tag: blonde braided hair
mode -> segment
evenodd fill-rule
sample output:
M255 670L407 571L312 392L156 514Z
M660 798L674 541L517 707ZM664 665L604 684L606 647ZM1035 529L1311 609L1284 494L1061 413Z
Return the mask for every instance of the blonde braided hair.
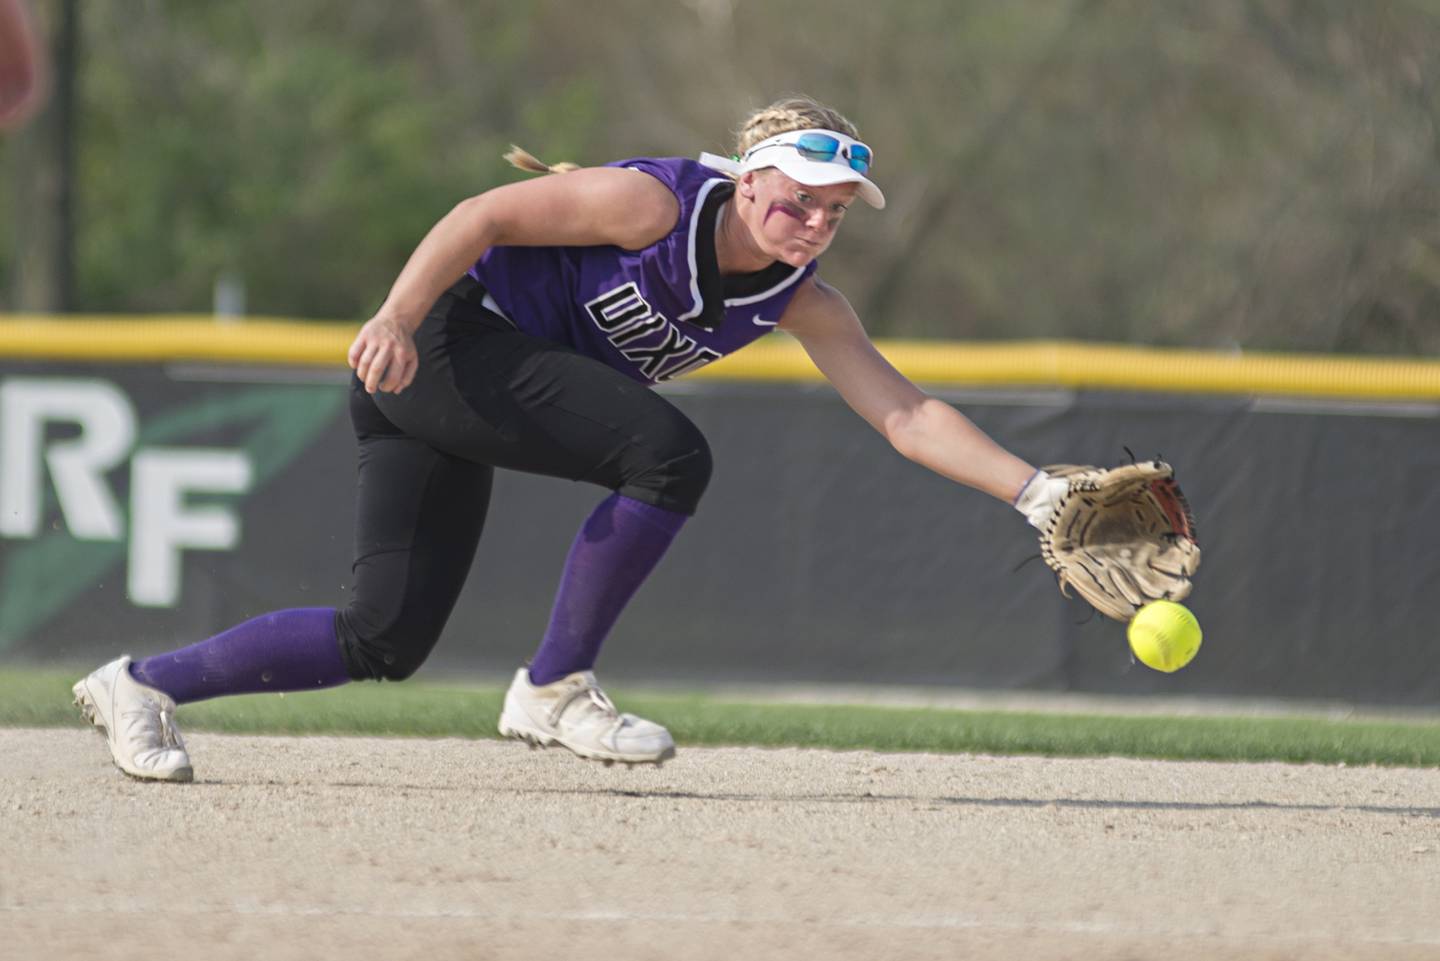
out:
M742 156L754 145L774 136L796 130L815 129L827 129L859 140L858 128L837 111L803 95L796 95L781 99L753 113L743 122L736 135L736 156Z
M855 125L837 111L803 95L794 95L779 100L752 113L741 125L736 134L735 156L739 157L757 143L779 134L796 130L815 129L828 129L859 140L859 133ZM563 173L580 169L580 165L568 161L552 164L547 164L519 146L513 144L502 158L518 169L534 173Z

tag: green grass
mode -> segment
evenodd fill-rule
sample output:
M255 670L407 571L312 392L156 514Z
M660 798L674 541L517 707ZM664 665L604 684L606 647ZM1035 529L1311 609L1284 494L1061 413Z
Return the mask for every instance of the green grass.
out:
M1266 718L1125 716L722 702L705 696L626 695L620 692L625 709L664 722L682 745L793 746L850 750L1142 757L1147 758L1440 766L1440 721L1397 722L1287 717ZM396 685L357 685L302 694L234 697L186 705L180 716L182 730L264 734L325 734L481 738L493 737L503 692L497 687L457 687L412 682ZM69 701L73 675L50 671L0 670L0 726L77 726L82 723Z

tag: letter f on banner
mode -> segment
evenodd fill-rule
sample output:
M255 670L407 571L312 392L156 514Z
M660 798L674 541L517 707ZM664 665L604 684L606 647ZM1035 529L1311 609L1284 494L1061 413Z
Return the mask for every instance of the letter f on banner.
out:
M181 591L181 553L183 549L230 550L238 544L241 526L233 513L224 505L190 506L184 498L187 493L239 494L248 491L253 479L249 459L243 452L227 450L144 448L132 460L131 529L127 586L131 601L138 606L165 607L177 605Z

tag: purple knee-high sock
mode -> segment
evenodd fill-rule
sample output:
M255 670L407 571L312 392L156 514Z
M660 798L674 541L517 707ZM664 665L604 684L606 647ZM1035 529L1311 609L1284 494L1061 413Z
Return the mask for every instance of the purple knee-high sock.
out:
M658 562L686 520L686 515L658 508L615 493L600 504L583 525L572 544L546 633L528 669L532 684L547 684L573 673L591 669L606 636L627 603Z
M136 680L170 695L178 705L224 695L305 690L336 686L350 680L336 637L333 608L302 608L275 612L257 617L215 636L182 649L132 662L130 672Z

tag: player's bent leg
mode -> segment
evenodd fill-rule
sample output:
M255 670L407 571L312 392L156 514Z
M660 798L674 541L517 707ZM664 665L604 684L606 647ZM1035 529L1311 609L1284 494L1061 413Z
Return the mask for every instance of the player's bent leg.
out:
M375 394L372 405L358 404L361 441L380 455L386 435L394 431L462 461L598 484L614 492L581 531L582 549L573 552L551 627L534 664L541 672L512 689L502 727L535 743L562 743L583 756L612 761L657 762L673 754L673 741L660 726L618 715L589 680L596 697L569 698L568 679L587 673L609 628L700 500L712 474L712 454L701 432L680 410L646 386L568 348L516 332L510 324L449 297L433 310L415 336L423 361L414 383L399 395ZM356 570L356 600L341 618L342 641L355 676L385 676L405 663L387 660L428 648L433 633L422 629L433 615L441 625L453 602L418 604L399 596L402 585L435 584L442 570L415 571L399 559L409 541L385 536L369 547L362 535ZM430 489L416 480L388 486L387 504L407 504L407 492ZM442 517L426 555L439 556L435 546L457 526L455 517ZM466 570L470 557L457 555L449 570ZM557 698L566 703L560 714L547 721ZM533 702L550 703L548 710L525 710Z
M129 672L130 658L125 656L106 664L72 686L76 704L107 740L114 762L121 771L135 778L150 780L187 782L193 780L193 771L187 751L173 720L176 704L168 694L136 681Z
M355 554L350 601L338 614L335 625L341 652L351 678L396 681L408 678L421 666L439 639L467 578L482 531L493 480L492 467L445 453L397 428L358 385L352 385L351 410L360 448ZM454 419L445 397L430 396L438 391L431 372L417 379L417 394L405 403L422 406L435 421Z
M652 763L658 766L675 755L674 739L663 726L627 713L620 713L598 685L593 672L581 671L546 685L532 685L527 667L520 667L507 693L499 723L500 735L525 741L535 747L562 746L581 757L606 763Z

